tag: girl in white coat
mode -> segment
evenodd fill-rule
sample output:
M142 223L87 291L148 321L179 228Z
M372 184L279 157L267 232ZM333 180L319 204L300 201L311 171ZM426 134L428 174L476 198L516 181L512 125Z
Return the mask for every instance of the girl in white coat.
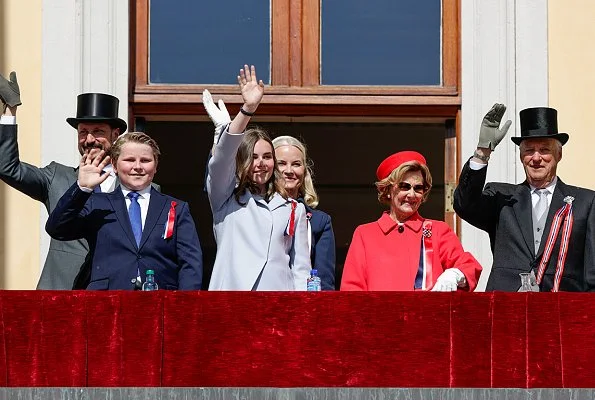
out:
M209 290L305 290L311 268L305 207L301 204L288 197L275 167L276 162L272 142L266 133L258 129L246 129L250 116L254 114L264 94L264 84L256 78L255 68L245 65L238 77L244 103L236 117L222 132L213 149L213 155L209 163L206 183L213 217L215 238L217 243L217 254L210 283Z

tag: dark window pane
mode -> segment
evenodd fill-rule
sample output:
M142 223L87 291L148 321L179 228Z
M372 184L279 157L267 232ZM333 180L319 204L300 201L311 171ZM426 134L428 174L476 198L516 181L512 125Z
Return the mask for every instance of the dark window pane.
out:
M321 0L321 83L325 85L441 85L441 0Z
M235 84L239 69L245 64L255 64L259 78L268 83L270 74L270 5L268 1L253 0L199 1L193 0L150 0L149 54L149 79L151 83Z

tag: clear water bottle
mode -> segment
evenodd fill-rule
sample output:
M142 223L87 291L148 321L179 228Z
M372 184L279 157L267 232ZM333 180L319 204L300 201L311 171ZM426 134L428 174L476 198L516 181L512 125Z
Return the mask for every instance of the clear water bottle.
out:
M143 283L142 288L143 291L151 291L158 290L158 285L155 281L154 276L154 271L152 270L147 270L146 273L146 281Z
M313 269L312 268L310 277L307 280L307 291L321 291L321 280L319 276L318 277L318 273L317 269Z
M521 287L516 292L539 292L540 288L536 281L536 277L533 269L530 273L520 273L519 275L521 279Z

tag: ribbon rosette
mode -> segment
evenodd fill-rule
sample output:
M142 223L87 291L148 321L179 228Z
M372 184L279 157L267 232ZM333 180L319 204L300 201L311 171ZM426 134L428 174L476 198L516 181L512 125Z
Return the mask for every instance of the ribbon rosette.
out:
M432 222L429 220L424 220L422 227L422 234L423 240L422 244L423 252L423 284L422 289L427 290L432 288L436 282L433 276L433 254L432 231Z
M431 238L432 234L431 225L427 226L424 226L422 230L422 234L424 238Z
M175 208L178 202L172 201L170 207L168 214L167 222L165 226L165 229L163 237L165 239L170 239L173 235L174 226L175 220Z

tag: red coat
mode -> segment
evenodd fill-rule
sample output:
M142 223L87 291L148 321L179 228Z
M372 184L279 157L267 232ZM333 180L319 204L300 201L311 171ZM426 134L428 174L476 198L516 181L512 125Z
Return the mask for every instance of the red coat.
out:
M445 222L424 219L417 213L404 222L404 232L398 232L398 225L386 212L375 222L361 225L356 228L345 262L341 286L341 290L410 291L414 290L415 279L419 266L422 237L422 226L425 221L431 222L431 244L433 251L431 258L432 268L428 288L432 287L441 273L448 268L456 267L464 274L468 283L468 290L475 290L482 268L476 259L469 253L464 251L458 238Z

